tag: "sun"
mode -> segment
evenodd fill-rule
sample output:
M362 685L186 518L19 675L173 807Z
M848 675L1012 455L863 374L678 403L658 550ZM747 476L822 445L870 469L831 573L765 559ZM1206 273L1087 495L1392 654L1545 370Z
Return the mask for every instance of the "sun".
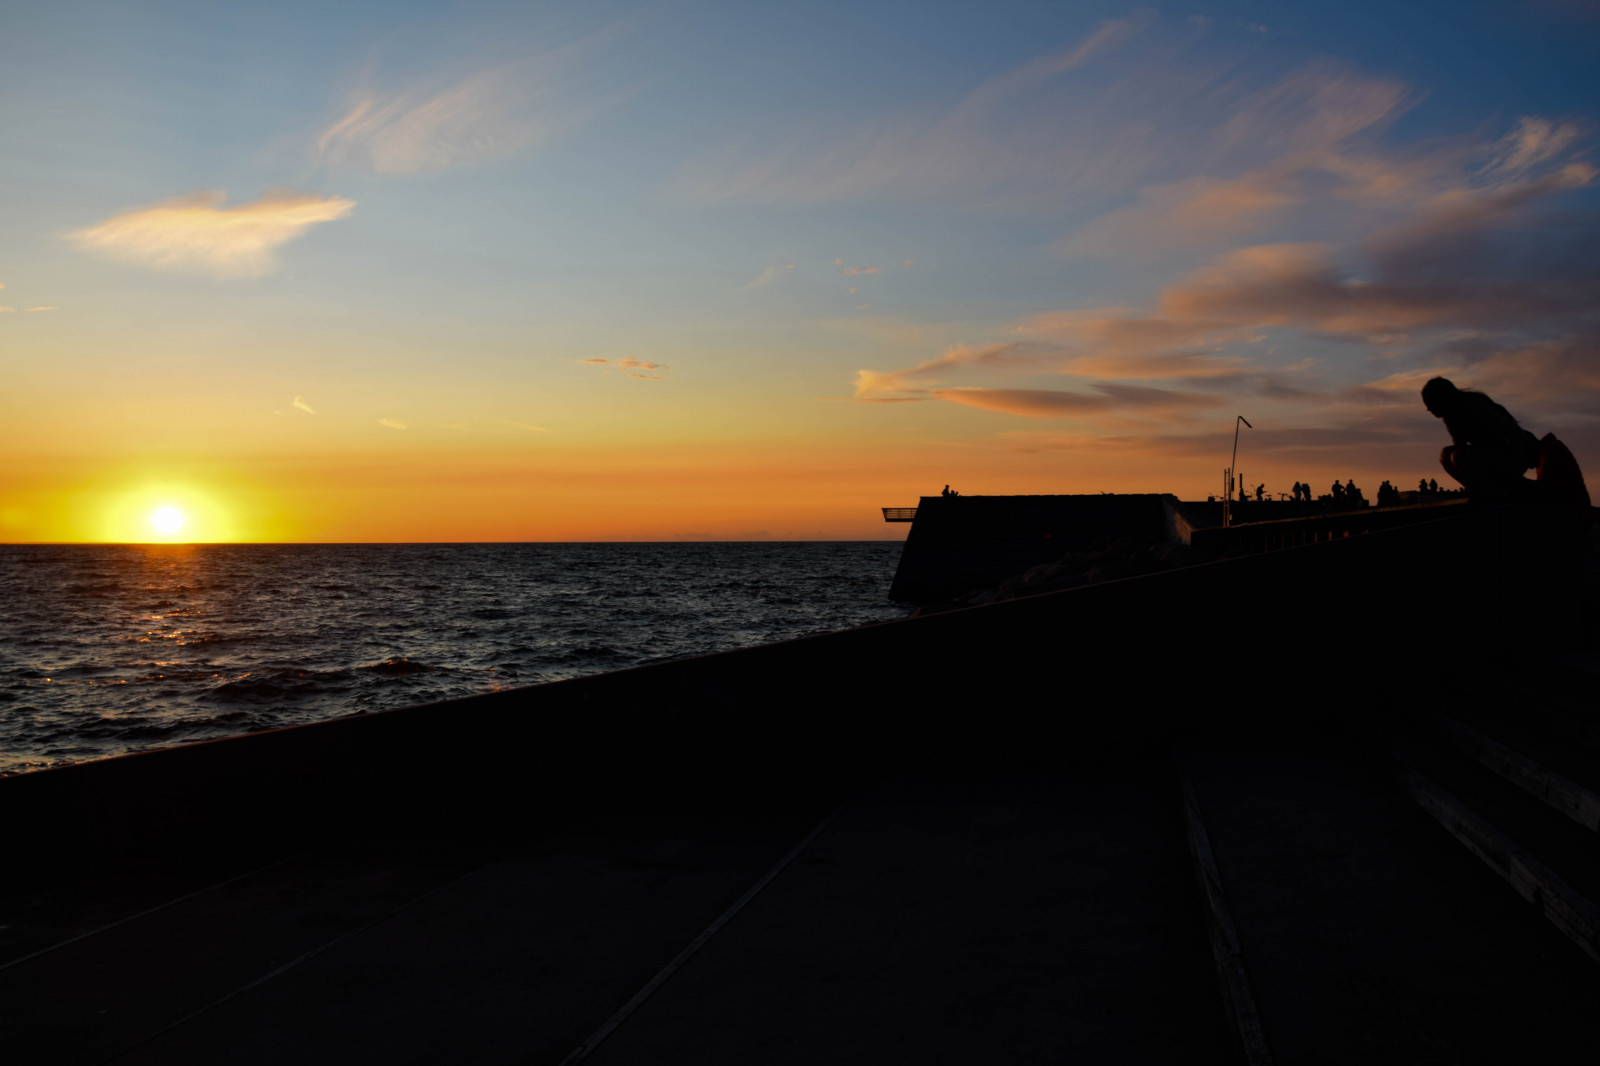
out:
M185 516L176 507L164 506L154 511L150 516L150 525L163 535L170 535L175 533L185 524Z

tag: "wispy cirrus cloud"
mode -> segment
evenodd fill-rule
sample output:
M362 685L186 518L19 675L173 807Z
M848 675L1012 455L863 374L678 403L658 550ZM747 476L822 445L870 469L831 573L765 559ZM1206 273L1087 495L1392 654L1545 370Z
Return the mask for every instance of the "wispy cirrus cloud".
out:
M317 414L307 400L303 396L297 395L293 398L292 405L293 407L307 414Z
M1105 23L1075 46L1048 54L975 86L948 110L844 130L795 130L779 145L752 152L736 144L692 163L680 173L675 190L689 200L812 204L879 198L935 197L977 206L1064 209L1139 195L1119 213L1076 235L1082 251L1114 246L1129 237L1182 245L1265 220L1299 200L1308 175L1335 180L1346 195L1392 196L1443 163L1391 158L1374 150L1374 137L1413 106L1418 96L1396 80L1368 75L1330 61L1307 62L1294 70L1259 62L1259 47L1236 33L1214 34L1210 23L1173 24L1143 13Z
M614 86L599 84L593 69L598 54L628 29L626 19L566 45L543 52L491 63L469 73L439 76L406 86L380 88L370 74L349 97L340 116L316 138L316 158L327 166L356 167L379 174L399 176L437 172L528 151L585 122L620 96Z
M396 419L388 418L381 418L376 421L380 425L391 429L400 430L405 430L409 428L408 424Z
M513 70L497 70L473 75L431 94L362 92L353 102L346 113L317 138L318 158L332 166L357 165L381 174L407 175L436 171L506 155L528 148L553 134L559 127L553 116L539 114Z
M353 200L273 188L256 200L228 207L223 191L206 191L123 212L68 236L83 249L109 258L162 269L195 270L226 278L256 278L276 270L276 250L319 224L344 218L357 206Z
M1043 133L1037 112L1041 96L1049 96L1064 75L1127 42L1150 23L1149 15L1106 21L1080 42L996 76L970 90L954 108L941 115L915 117L882 127L813 135L799 132L775 149L752 158L734 146L691 163L679 174L675 191L686 199L711 202L731 200L806 203L836 202L868 196L918 194L978 188L1036 175L1066 153L1041 153L1035 139ZM1010 117L1025 112L1020 122Z
M1483 173L1492 177L1520 178L1531 170L1563 155L1577 143L1583 132L1583 127L1575 122L1557 122L1538 116L1521 116L1515 129L1508 132L1497 145L1494 154L1483 169Z

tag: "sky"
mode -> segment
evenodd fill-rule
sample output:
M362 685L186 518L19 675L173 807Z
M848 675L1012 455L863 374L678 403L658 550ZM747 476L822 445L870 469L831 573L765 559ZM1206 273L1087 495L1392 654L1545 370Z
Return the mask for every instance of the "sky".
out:
M0 51L0 541L449 541L898 538L878 512L951 487L967 494L1220 491L1240 414L1239 475L1271 493L1353 477L1366 491L1436 476L1444 432L1417 395L1436 373L1489 393L1538 435L1555 431L1592 473L1600 472L1600 2L1219 4L1003 3L302 3L57 3L9 8Z

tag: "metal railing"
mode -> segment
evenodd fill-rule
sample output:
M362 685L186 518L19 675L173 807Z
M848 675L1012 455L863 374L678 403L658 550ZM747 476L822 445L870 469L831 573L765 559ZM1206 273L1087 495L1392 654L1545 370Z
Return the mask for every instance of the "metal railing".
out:
M912 522L915 518L918 508L914 507L884 507L882 510L885 522Z
M1466 499L1416 505L1381 508L1366 508L1285 519L1261 521L1222 527L1195 529L1191 535L1191 543L1194 547L1218 553L1231 552L1262 552L1358 535L1365 533L1435 520L1463 513Z

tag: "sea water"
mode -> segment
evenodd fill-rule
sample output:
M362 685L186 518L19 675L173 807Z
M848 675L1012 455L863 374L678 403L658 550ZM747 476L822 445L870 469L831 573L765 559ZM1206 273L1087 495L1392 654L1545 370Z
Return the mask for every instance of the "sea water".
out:
M0 774L521 686L888 620L905 614L886 597L901 546L896 542L373 545L0 546ZM473 738L440 737L452 747L470 747Z

